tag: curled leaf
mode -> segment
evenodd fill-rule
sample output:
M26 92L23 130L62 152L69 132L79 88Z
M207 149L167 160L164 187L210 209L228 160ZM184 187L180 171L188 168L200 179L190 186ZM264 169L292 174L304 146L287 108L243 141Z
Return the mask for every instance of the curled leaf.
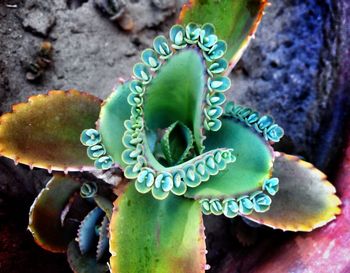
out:
M104 146L109 155L113 158L115 162L123 167L125 166L121 158L121 155L125 148L122 142L123 135L125 130L124 125L124 121L128 119L130 115L130 111L131 107L127 100L129 93L130 95L129 82L119 86L116 89L107 99L102 105L98 123L98 128L100 133L102 137ZM138 88L135 85L134 88Z
M48 182L47 187L43 189L34 202L31 208L29 218L29 225L28 227L32 234L37 244L47 250L54 252L65 252L68 244L74 237L75 233L70 232L63 227L61 217L66 206L69 202L74 193L79 191L81 184L76 181L72 178L68 176L56 175Z
M156 130L160 128L166 128L176 121L181 122L194 132L194 136L198 146L201 146L201 133L200 129L202 122L201 118L202 108L202 102L205 96L204 87L204 81L205 69L201 57L196 51L187 49L173 56L166 64L164 64L147 89L147 95L144 102L144 116L146 125L151 130Z
M229 164L225 170L214 176L204 183L195 188L188 189L184 196L191 198L197 199L210 198L216 198L223 199L231 197L238 197L244 194L260 190L264 181L270 177L273 160L273 156L270 145L261 137L256 134L252 129L233 119L224 118L222 128L217 132L211 132L207 134L207 138L205 142L206 150L215 149L221 147L225 147L234 149L234 155L237 157L235 163Z
M161 142L162 146L162 150L166 158L170 165L174 165L182 163L190 155L190 151L193 147L193 136L191 130L186 126L180 123L176 122L169 126L166 130L162 138Z
M95 231L98 224L102 221L103 217L103 211L98 207L96 207L88 213L88 214L81 223L80 227L79 228L78 237L77 239L79 244L79 248L82 254L84 255L88 253L95 245L97 236Z

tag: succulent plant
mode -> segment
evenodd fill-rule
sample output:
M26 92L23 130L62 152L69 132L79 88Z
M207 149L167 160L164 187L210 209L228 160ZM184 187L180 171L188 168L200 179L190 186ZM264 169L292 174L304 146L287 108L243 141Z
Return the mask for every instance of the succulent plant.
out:
M109 243L108 227L111 217L113 209L113 202L116 197L113 193L112 187L105 183L86 182L86 179L55 174L38 196L32 205L29 216L29 229L33 235L37 244L47 250L54 252L67 252L68 261L72 269L76 272L108 272L107 262L110 256L108 251Z
M27 103L15 105L12 112L3 115L0 120L0 153L20 163L53 171L70 172L99 170L103 173L119 168L124 172L120 183L104 184L100 180L92 181L73 175L56 174L39 195L31 208L29 229L40 246L54 252L67 252L69 262L74 272L176 272L204 272L207 268L205 256L206 250L202 214L224 215L229 218L239 216L275 228L292 231L310 231L327 223L340 213L340 202L332 185L326 181L325 175L306 162L296 157L273 151L272 144L279 141L284 133L283 129L269 116L226 100L225 93L230 89L230 80L227 75L239 58L261 19L265 1L201 1L192 1L182 9L179 22L170 29L169 39L161 35L154 39L153 48L145 49L141 54L141 61L133 67L133 79L121 83L103 103L94 96L74 90L66 91L52 91L47 94L31 97ZM223 10L232 10L233 16L229 13L222 13Z

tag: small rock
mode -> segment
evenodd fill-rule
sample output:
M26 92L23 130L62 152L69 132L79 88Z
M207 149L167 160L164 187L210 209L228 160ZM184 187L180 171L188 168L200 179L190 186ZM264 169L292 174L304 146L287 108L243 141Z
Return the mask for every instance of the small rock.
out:
M16 4L6 4L6 6L7 8L16 9L18 8L18 5Z
M55 17L48 13L38 10L33 10L26 15L22 23L23 27L36 34L38 34L45 37L48 35L50 30L55 23Z

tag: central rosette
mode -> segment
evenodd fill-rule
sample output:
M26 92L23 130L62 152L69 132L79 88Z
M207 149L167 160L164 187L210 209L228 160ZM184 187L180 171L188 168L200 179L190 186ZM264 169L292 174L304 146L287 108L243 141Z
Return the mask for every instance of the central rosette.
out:
M201 28L194 25L188 25L186 29L177 25L170 30L171 47L163 36L157 37L154 42L154 49L148 49L143 52L141 58L143 62L135 65L133 71L136 79L129 83L130 93L127 100L131 107L130 119L125 122L126 130L123 137L123 143L126 149L122 154L122 161L128 165L125 169L125 176L130 179L136 179L135 186L139 192L144 193L151 191L154 197L158 199L165 199L171 191L177 195L183 195L189 186L194 188L226 168L227 164L235 162L234 149L219 148L204 152L204 133L203 126L207 130L218 131L221 126L220 116L224 113L221 106L225 101L224 92L230 88L230 82L228 78L220 75L227 67L226 61L220 58L224 55L226 48L225 42L218 40L211 25L205 25ZM203 101L205 105L203 110Z
M134 184L138 192L145 194L150 192L156 199L163 200L172 194L201 200L202 208L204 213L224 214L228 217L234 217L237 213L250 214L253 210L262 212L267 210L271 202L271 198L262 191L266 191L272 195L278 190L278 181L270 180L273 156L269 141L278 141L284 131L269 117L260 115L249 108L227 104L224 115L223 105L226 99L224 94L230 87L230 81L224 74L228 66L224 56L226 49L226 43L218 39L211 24L200 26L191 23L184 28L178 24L170 29L170 42L163 36L156 37L152 48L142 51L141 62L136 64L133 69L133 79L124 83L104 102L97 125L98 131L94 129L85 130L82 135L82 141L88 148L88 155L94 160L96 168L107 169L115 164L124 170L124 175Z

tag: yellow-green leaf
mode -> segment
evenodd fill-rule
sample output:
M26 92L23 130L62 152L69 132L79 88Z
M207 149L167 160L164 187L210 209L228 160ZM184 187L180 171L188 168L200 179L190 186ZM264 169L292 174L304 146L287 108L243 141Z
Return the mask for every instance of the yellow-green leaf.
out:
M93 168L93 161L89 159L86 153L86 148L80 142L80 134L85 129L95 127L95 123L98 117L101 102L98 98L91 95L73 90L68 91L50 91L48 94L33 96L29 98L28 102L15 105L10 113L6 113L0 117L0 154L16 161L34 167L45 168L50 170L71 171L76 171L89 168Z
M227 53L225 54L225 58L230 61L230 67L232 68L237 63L255 32L262 18L264 9L267 4L267 0L217 0L213 1L209 0L189 0L189 3L184 5L179 17L179 22L185 24L192 22L199 24L212 23L215 27L218 38L227 41Z
M205 251L204 230L199 203L180 197L170 196L165 200L161 201L154 199L151 194L141 194L137 192L134 185L131 182L127 187L126 191L116 200L113 214L110 226L110 251L112 255L110 262L113 273L204 273L205 269Z

